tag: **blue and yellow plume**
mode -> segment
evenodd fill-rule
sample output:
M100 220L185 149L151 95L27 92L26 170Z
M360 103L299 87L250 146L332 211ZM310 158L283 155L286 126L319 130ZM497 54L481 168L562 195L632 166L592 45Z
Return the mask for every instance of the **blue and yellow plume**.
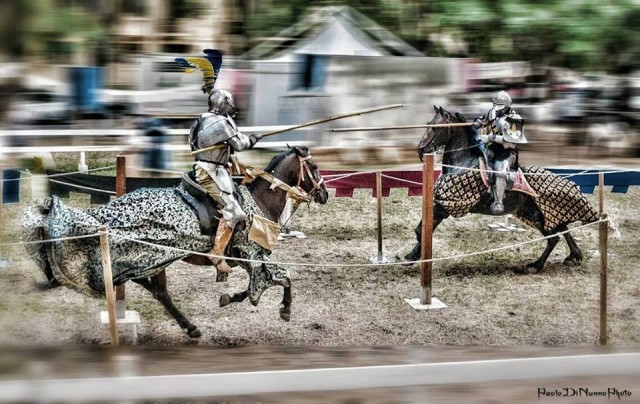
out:
M182 67L183 67L185 72L191 73L198 69L202 71L204 84L202 88L203 92L209 94L212 92L220 70L222 62L222 55L220 51L212 49L206 49L202 51L206 56L196 57L175 58L175 62Z

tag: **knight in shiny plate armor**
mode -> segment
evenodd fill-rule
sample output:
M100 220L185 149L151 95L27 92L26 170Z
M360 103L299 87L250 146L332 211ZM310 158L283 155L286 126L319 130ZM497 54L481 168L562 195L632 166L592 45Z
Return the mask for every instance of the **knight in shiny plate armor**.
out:
M524 133L524 119L511 107L512 101L507 91L500 91L492 99L493 106L487 113L480 117L476 118L472 127L476 136L477 144L487 163L488 169L492 170L491 176L492 194L494 200L490 208L493 214L502 214L504 210L503 200L507 183L510 179L511 170L517 170L518 160L518 144L527 143Z
M209 107L208 112L201 115L192 125L190 129L189 142L192 152L218 145L222 147L196 154L194 167L196 180L221 207L222 217L218 226L214 241L214 246L211 253L222 257L237 224L246 220L246 216L234 195L234 189L233 182L228 170L231 153L251 149L262 136L256 134L246 135L239 131L233 119L237 111L234 104L233 97L227 90L217 89L211 92L208 99ZM213 257L212 262L221 272L231 272L231 269L224 259Z

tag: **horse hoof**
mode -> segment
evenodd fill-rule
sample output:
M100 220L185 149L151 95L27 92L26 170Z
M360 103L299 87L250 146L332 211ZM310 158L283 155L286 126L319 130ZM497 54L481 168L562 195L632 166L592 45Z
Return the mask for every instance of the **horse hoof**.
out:
M579 266L581 263L581 259L574 257L567 257L563 262L564 265L569 266Z
M535 274L539 272L540 272L541 268L537 268L539 267L534 263L532 263L521 267L515 270L516 273L523 274Z
M201 331L199 329L195 328L194 329L187 332L190 337L193 338L200 338L202 335Z
M35 287L39 290L44 291L60 287L63 285L56 280L54 279L48 282L44 283L35 283Z
M418 261L420 260L420 256L415 256L414 254L410 253L406 255L405 254L404 260L405 258L405 261L413 262L414 261ZM412 265L414 264L406 263L403 265Z
M227 282L228 278L228 274L220 271L217 271L216 280L216 282Z
M280 318L285 321L288 322L290 321L290 311L288 310L280 310Z
M227 294L225 294L220 296L219 307L224 307L230 304L231 303L231 299L229 295Z

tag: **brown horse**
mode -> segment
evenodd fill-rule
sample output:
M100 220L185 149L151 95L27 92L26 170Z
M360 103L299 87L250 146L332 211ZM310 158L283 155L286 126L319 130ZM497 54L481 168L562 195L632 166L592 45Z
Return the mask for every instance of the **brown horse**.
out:
M460 217L468 213L491 215L490 207L493 200L491 193L483 184L478 168L480 155L472 131L467 127L440 127L428 129L419 144L418 151L421 161L425 153L433 153L439 149L443 150L443 165L442 174L436 185L434 207L434 231L443 220L450 216ZM504 198L505 214L511 214L538 230L545 236L567 231L569 224L579 221L586 223L597 221L599 216L573 182L546 171L533 167L520 167L524 173L536 173L526 177L539 195L535 197L521 192L507 191ZM522 268L520 272L535 273L542 270L547 259L559 241L559 236L548 238L546 248L538 259ZM571 253L563 262L568 265L579 265L584 257L572 235L568 232L563 234ZM460 113L452 114L445 110L434 106L436 113L430 124L463 123L467 121ZM410 261L419 260L421 247L421 221L416 230L418 244L404 257Z
M201 332L175 306L168 291L166 269L172 263L180 259L199 265L212 265L207 257L190 253L194 251L206 253L211 250L211 237L201 234L199 223L194 211L185 203L174 188L144 188L125 195L101 207L81 211L66 207L54 196L27 210L23 219L23 240L28 241L42 240L96 233L97 226L108 225L114 284L118 285L130 281L136 282L152 293L190 337L201 337ZM26 250L45 274L51 286L61 284L93 297L102 297L104 293L99 243L96 237L61 242L26 245ZM244 260L235 262L249 272L249 287L244 291L231 296L224 294L220 300L220 306L250 298L252 304L257 305L261 295L267 288L277 285L283 286L284 291L280 315L282 319L289 321L292 296L290 275L286 269L268 262L258 263L252 261L267 261L270 251L247 239L248 226L238 226L226 254ZM274 157L264 171L291 187L297 186L316 202L324 205L328 198L328 191L308 150L302 147L294 147ZM267 180L258 177L249 185L238 189L243 196L243 208L277 222L286 204L287 192L279 188L273 189Z

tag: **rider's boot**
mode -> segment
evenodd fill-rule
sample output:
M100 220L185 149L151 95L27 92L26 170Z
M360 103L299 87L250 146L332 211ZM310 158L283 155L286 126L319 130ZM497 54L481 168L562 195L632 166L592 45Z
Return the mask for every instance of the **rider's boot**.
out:
M214 245L211 251L211 254L219 256L224 256L225 251L233 233L233 227L230 226L228 221L222 219L219 223L214 240ZM211 257L211 261L220 272L229 273L233 271L223 258Z
M491 213L495 215L501 215L504 211L504 207L503 202L507 179L500 175L496 175L495 182L492 191L494 200L490 207Z

